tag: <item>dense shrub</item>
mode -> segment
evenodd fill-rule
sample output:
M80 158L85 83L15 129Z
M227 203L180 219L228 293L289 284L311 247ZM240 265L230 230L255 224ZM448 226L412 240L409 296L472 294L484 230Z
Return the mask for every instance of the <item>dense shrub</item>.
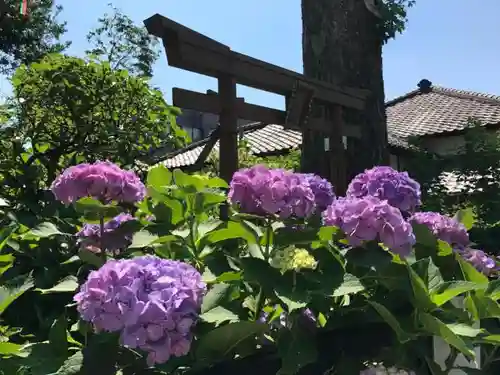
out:
M238 171L229 186L221 179L190 175L159 166L151 169L143 186L131 173L109 164L79 165L68 170L52 185L56 198L70 203L70 207L57 206L51 219L30 228L17 221L14 209L3 205L4 225L1 232L0 369L5 374L144 374L245 373L286 374L305 373L374 374L382 365L420 374L442 374L434 360L429 338L438 336L451 346L449 366L459 354L473 360L475 345L481 345L491 361L500 341L494 330L478 329L474 324L500 316L498 282L487 277L497 277L497 261L470 248L466 231L472 227L472 215L464 209L454 219L435 214L418 214L420 186L406 175L380 167L354 181L348 196L333 199L324 212L316 195L325 193L328 188L316 189L312 176L258 166ZM221 205L230 204L229 216L221 220L217 213ZM490 363L486 360L480 373L487 374ZM463 307L454 303L458 297L464 300Z

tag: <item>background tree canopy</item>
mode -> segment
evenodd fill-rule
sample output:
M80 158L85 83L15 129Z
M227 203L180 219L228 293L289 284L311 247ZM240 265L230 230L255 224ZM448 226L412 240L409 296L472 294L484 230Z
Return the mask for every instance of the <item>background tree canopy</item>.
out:
M176 124L175 117L179 112L166 103L160 91L151 88L146 79L129 75L126 70L113 70L108 62L101 62L61 55L50 55L38 63L20 67L12 77L14 95L3 108L5 126L1 128L0 172L3 187L1 194L7 199L30 201L48 187L48 183L66 166L78 162L108 159L130 167L138 160L147 160L150 151L160 146L180 147L186 143L188 137Z
M59 22L57 18L63 8L60 6L55 6L54 0L39 0L34 4L30 4L28 17L21 16L19 9L20 0L4 0L10 11L0 14L0 73L7 73L11 72L21 64L28 64L41 58L48 53L59 53L66 49L70 44L70 42L61 42L60 39L66 30L66 22Z

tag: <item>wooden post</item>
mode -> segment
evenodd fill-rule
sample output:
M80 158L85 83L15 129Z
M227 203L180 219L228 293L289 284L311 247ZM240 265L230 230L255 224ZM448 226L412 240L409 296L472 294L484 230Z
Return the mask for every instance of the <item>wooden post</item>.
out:
M329 161L328 166L332 178L330 180L336 184L335 189L337 195L344 195L347 188L346 173L346 162L344 145L343 140L343 124L342 107L339 105L331 105L331 113L329 114L332 122L333 122L329 136L329 149L327 153Z
M236 82L234 78L229 76L221 76L218 80L218 90L220 98L221 109L219 121L220 130L219 151L220 152L219 165L220 175L225 181L230 182L234 173L238 168L238 150L237 127L236 96Z

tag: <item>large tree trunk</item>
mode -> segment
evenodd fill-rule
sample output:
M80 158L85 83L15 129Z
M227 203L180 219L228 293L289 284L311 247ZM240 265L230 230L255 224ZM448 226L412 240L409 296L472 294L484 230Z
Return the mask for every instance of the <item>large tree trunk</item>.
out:
M348 180L355 174L366 168L379 164L388 163L387 141L382 64L383 31L376 16L367 9L363 0L302 0L303 42L303 53L304 75L343 86L366 89L371 92L364 111L344 111L344 120L361 125L363 130L362 139L349 141L347 151ZM331 167L327 163L332 163L324 152L323 138L316 133L304 131L302 169L307 172L318 173L326 177Z

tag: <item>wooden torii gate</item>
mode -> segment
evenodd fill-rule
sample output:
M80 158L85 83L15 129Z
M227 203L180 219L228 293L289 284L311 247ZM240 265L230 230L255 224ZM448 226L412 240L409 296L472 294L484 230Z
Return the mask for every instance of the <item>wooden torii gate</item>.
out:
M320 81L307 78L303 75L233 51L227 46L158 14L143 21L149 33L162 39L169 65L178 68L213 77L218 80L218 95L203 94L178 88L173 88L173 103L176 107L217 114L219 115L219 127L212 133L211 138L198 158L197 163L203 163L218 139L219 140L220 162L220 175L228 182L238 167L238 147L237 120L242 119L282 125L286 128L302 131L307 130L317 131L325 137L325 156L331 160L330 167L323 177L329 179L336 188L338 194L342 194L346 187L346 164L343 137L360 137L361 130L358 126L345 124L342 119L342 108L362 110L365 104L365 99L369 93L367 90L339 87ZM243 85L285 96L287 112L247 103L236 95L236 84ZM328 107L331 117L309 117L312 104Z

